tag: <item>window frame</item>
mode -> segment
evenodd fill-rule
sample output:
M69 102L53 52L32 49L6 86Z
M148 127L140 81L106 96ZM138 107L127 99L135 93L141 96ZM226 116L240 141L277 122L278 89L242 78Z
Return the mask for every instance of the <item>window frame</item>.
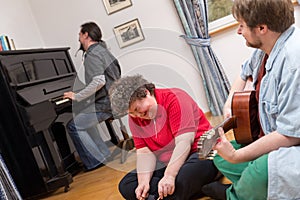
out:
M209 35L211 36L218 33L229 29L238 25L238 23L231 14L222 18L216 19L218 20L213 21L208 24L209 31ZM290 0L292 1L294 5L299 5L300 1L300 0Z

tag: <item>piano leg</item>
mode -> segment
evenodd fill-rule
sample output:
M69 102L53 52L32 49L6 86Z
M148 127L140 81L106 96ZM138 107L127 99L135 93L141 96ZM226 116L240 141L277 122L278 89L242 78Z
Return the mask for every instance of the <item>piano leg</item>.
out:
M47 143L54 162L58 172L58 176L54 177L48 181L47 182L49 189L55 189L59 186L63 186L65 187L65 191L68 191L69 185L72 181L73 182L72 176L69 172L65 171L64 171L62 163L60 159L59 160L60 157L59 153L56 151L52 138L50 134L51 134L48 130L44 130L43 133L45 139Z
M70 172L73 176L80 172L82 168L79 163L75 158L74 149L71 151L70 143L69 142L67 136L67 132L65 127L64 122L55 122L51 127L51 132L53 135L59 150L60 156L64 170Z

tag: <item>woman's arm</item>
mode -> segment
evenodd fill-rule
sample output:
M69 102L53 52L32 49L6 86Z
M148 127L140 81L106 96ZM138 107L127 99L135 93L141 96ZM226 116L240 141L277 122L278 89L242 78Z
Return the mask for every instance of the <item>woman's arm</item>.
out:
M194 141L195 133L191 132L188 132L175 137L175 147L173 152L169 163L165 171L164 176L160 181L158 187L158 192L161 200L165 196L169 195L173 194L173 193L175 189L175 179L178 173L178 172L190 153L191 147Z
M138 182L138 186L135 191L137 200L138 199L144 199L148 196L148 192L150 188L149 184L152 176L155 169L156 163L156 157L151 150L147 147L143 147L145 148L137 149L137 172Z

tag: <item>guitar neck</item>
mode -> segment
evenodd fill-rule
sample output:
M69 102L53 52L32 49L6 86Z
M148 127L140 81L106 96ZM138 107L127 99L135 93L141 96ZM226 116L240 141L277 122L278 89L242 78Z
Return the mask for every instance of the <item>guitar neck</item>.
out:
M213 129L217 129L216 130L220 127L222 127L225 133L229 131L231 129L236 128L236 117L234 116L231 117L226 119L220 124Z
M257 119L257 103L255 93L255 91L246 91L242 92L235 92L232 99L232 117L225 119L222 123L211 129L207 131L199 138L198 145L198 151L200 159L205 159L209 157L213 147L217 142L219 135L218 128L222 127L225 133L232 129L234 134L234 139L240 144L248 144L258 137L259 131L259 123Z
M216 143L219 136L218 128L221 127L222 127L225 133L231 129L236 127L236 119L235 117L231 117L226 119L220 124L206 132L201 136L198 142L198 154L200 159L206 159L208 158L212 148Z

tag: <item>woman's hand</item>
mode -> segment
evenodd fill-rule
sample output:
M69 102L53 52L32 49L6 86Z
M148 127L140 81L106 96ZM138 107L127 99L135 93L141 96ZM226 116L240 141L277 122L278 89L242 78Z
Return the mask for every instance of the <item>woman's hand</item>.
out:
M138 185L135 191L136 197L139 200L143 200L148 197L150 188L150 182L154 169L155 171L156 161L156 157L152 151L147 147L142 147L144 148L137 149L137 169Z
M175 189L175 177L171 176L166 176L166 175L159 181L158 188L159 199L163 199L163 197L167 197L165 196L170 195L174 193Z
M143 200L147 198L149 194L148 193L148 192L150 188L149 183L148 184L146 183L139 183L139 184L135 191L136 197L139 200Z

